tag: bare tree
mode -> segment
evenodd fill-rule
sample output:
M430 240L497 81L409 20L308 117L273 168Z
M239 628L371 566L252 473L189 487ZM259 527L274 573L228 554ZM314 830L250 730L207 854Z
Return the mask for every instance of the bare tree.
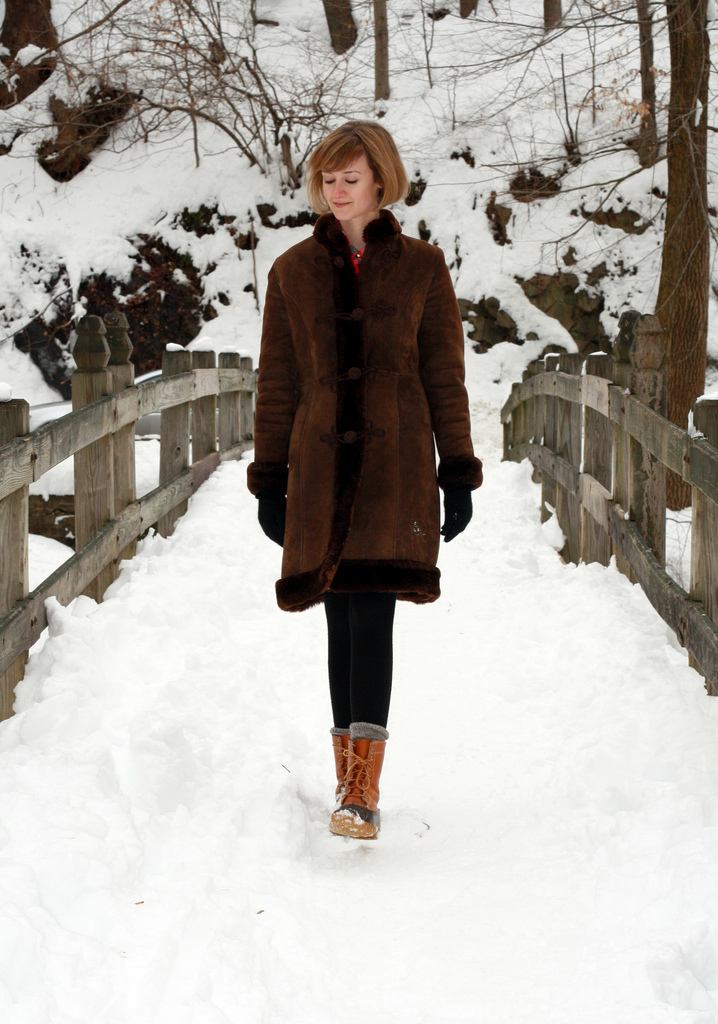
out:
M332 46L335 52L339 55L343 54L353 46L357 37L357 28L353 18L351 6L351 0L323 0Z
M260 43L255 34L277 24L257 18L252 4L225 5L216 0L170 0L150 5L123 0L86 0L76 9L72 34L56 42L57 84L55 95L49 97L46 118L36 111L31 121L22 110L14 123L6 118L2 126L10 136L35 132L43 139L37 152L45 169L59 180L68 180L87 165L93 149L112 137L116 146L159 133L180 134L189 123L193 130L196 161L201 159L199 125L212 125L264 174L277 167L284 185L292 190L299 186L302 161L332 117L337 115L347 73L346 63L326 56L326 51L307 52L307 59L288 74L277 63L264 35ZM50 0L27 0L36 4Z
M656 99L652 20L652 12L649 0L636 0L639 32L641 89L641 116L637 152L641 165L645 167L654 165L658 158L658 145L656 121Z
M707 25L707 0L666 0L671 63L671 84L668 123L668 192L661 273L656 312L666 333L668 354L667 365L668 418L685 429L692 404L705 388L709 277L709 226L707 204L707 110L710 58ZM676 474L669 474L667 489L669 508L682 508L690 504L690 489Z
M549 32L559 27L562 19L561 0L544 0L543 8L544 10L544 31Z
M387 0L373 0L374 16L375 48L375 101L390 99L389 73L388 27L387 18Z
M0 47L4 48L5 55L1 58L6 70L4 77L5 89L0 90L0 107L7 107L23 100L34 91L49 77L56 64L56 58L53 52L57 44L57 37L50 14L51 0L6 0L5 16L0 35ZM40 61L18 62L16 58L19 51L32 44L40 50L49 52Z

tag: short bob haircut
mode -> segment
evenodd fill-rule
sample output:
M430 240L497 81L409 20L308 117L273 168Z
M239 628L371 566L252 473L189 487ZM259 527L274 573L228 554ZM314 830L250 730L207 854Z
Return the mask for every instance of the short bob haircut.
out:
M349 166L357 158L364 153L376 180L380 185L378 209L383 208L405 198L409 190L409 183L403 163L391 134L379 124L371 121L350 121L331 132L311 153L307 166L307 191L310 204L314 211L321 214L330 211L322 191L322 172L338 171Z

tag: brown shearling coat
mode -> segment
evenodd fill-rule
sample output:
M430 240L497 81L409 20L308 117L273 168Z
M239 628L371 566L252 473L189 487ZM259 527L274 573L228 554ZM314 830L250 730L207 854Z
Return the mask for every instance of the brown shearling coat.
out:
M270 271L259 363L254 462L248 468L249 491L287 494L287 514L281 579L276 583L278 603L283 610L302 610L322 600L324 591L396 591L399 598L424 604L440 596L437 562L440 536L439 486L466 484L474 488L482 484L481 463L473 454L467 394L464 385L464 341L460 312L441 249L404 235L392 214L385 210L365 227L365 251L358 275L352 266L348 241L332 213L319 217L312 237L292 247L277 260ZM437 477L434 438L440 459Z

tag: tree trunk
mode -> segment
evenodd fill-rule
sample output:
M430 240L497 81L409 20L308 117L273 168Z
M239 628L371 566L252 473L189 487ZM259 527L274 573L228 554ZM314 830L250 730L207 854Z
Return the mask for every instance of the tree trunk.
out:
M544 31L548 32L558 27L561 23L562 16L561 5L561 0L544 0Z
M390 99L389 75L388 29L387 20L387 0L373 0L375 36L375 101Z
M9 53L1 59L15 79L12 89L0 85L0 108L8 108L23 100L40 86L54 70L56 59L54 55L28 67L23 67L15 63L16 54L25 46L33 44L44 49L52 50L56 48L58 40L51 18L51 0L7 0L5 16L0 35L0 46L5 47Z
M333 50L338 54L343 54L353 46L357 37L357 28L353 18L351 7L351 0L323 0Z
M464 19L468 18L476 9L478 4L478 0L460 0L460 17Z
M671 83L668 124L668 190L661 274L656 311L666 333L667 355L668 418L682 428L687 428L688 414L696 398L704 392L705 383L709 281L709 228L707 208L707 109L709 66L709 41L706 23L707 0L666 0L671 63ZM690 488L677 475L670 473L667 488L668 508L677 509L691 504Z
M650 8L650 0L636 0L639 32L641 88L641 121L637 149L639 160L643 167L653 166L658 158L658 148L656 122L655 91L655 75L652 30L652 12Z

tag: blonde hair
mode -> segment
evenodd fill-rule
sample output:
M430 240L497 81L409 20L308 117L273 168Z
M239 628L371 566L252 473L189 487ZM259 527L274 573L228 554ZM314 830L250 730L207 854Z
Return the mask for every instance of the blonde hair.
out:
M321 214L330 211L322 190L322 172L342 170L350 165L352 161L361 155L365 155L375 179L380 185L378 209L383 208L405 198L409 190L409 183L403 163L391 134L379 124L369 121L350 121L331 132L312 152L307 163L307 191L310 204L314 211Z

